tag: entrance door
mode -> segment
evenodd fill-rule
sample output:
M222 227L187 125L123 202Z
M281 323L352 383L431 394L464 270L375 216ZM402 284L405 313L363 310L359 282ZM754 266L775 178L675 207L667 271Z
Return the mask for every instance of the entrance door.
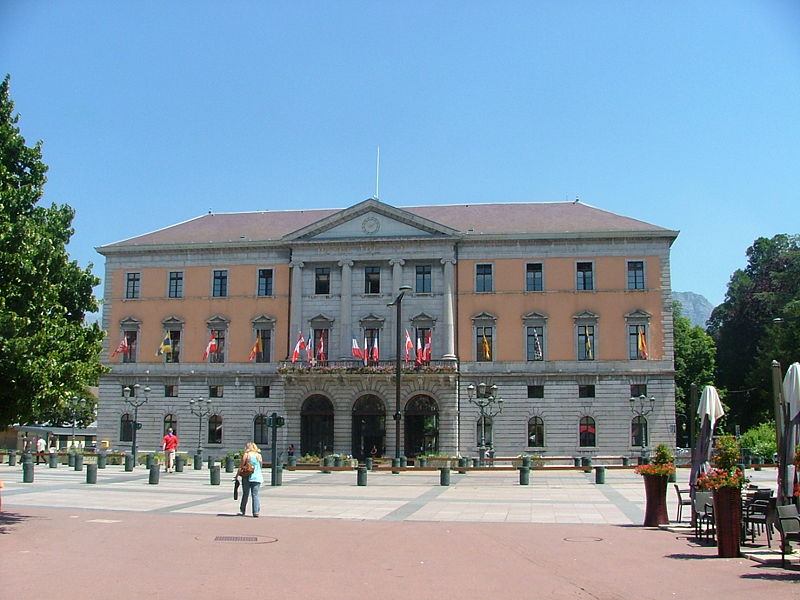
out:
M352 413L352 455L359 460L363 460L369 456L376 457L385 455L385 405L381 399L373 395L366 395L361 397L355 402Z
M438 405L434 399L426 395L420 395L413 397L405 406L405 455L411 457L426 454L438 454Z
M315 395L308 398L303 404L301 411L301 455L312 454L323 457L333 451L334 437L334 410L333 405L327 397L320 395Z

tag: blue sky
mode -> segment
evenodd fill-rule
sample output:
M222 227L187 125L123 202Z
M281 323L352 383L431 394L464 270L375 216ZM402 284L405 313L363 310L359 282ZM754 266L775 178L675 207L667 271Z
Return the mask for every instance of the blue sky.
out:
M757 237L797 232L800 207L800 3L792 1L710 2L301 2L28 2L9 0L0 3L0 74L11 73L11 91L27 142L44 141L44 158L50 168L44 202L70 203L77 211L70 255L102 276L102 258L93 247L161 228L207 212L347 207L375 194L375 153L381 147L380 199L393 205L580 200L596 207L681 231L672 251L673 290L699 292L716 305L722 301L731 272L746 265L746 250Z

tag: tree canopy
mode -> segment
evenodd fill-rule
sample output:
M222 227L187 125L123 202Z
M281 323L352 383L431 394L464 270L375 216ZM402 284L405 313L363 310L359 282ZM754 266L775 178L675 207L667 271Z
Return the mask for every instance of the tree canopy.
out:
M0 382L0 428L16 423L43 422L59 423L71 420L71 399L75 397L92 398L87 388L96 383L103 368L99 361L103 332L97 324L85 325L85 313L98 310L92 289L100 282L91 272L91 265L85 269L69 259L66 246L74 232L72 225L74 210L67 205L40 206L47 168L42 160L41 141L29 148L20 132L9 90L10 79L7 75L0 85ZM92 420L93 401L77 419L82 423Z
M779 234L771 238L758 238L747 251L748 263L745 268L735 271L731 277L724 302L713 310L707 330L717 343L717 385L727 391L726 399L730 409L730 421L746 429L773 418L771 368L772 359L780 361L784 370L792 362L800 360L800 235Z

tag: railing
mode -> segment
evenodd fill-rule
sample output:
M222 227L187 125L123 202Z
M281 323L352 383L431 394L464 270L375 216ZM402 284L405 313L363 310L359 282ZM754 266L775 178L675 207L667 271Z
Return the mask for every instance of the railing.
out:
M287 361L281 362L278 368L278 373L287 375L336 374L395 374L395 360L368 361L365 365L363 360L353 360L340 360L318 361L312 363L304 362L291 362ZM402 362L401 367L402 374L456 374L457 369L453 361L437 360L435 361L427 361L421 365Z

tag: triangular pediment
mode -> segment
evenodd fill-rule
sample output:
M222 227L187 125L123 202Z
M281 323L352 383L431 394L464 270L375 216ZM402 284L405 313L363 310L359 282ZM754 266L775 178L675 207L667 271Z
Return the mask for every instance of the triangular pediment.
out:
M283 239L289 241L305 241L327 239L377 239L413 237L443 237L454 236L459 233L454 229L398 208L393 207L372 198L340 211L286 235Z
M532 311L522 316L523 321L545 321L549 318L547 315L540 313L536 311Z
M650 313L641 309L638 309L624 315L626 319L649 319L653 316Z

